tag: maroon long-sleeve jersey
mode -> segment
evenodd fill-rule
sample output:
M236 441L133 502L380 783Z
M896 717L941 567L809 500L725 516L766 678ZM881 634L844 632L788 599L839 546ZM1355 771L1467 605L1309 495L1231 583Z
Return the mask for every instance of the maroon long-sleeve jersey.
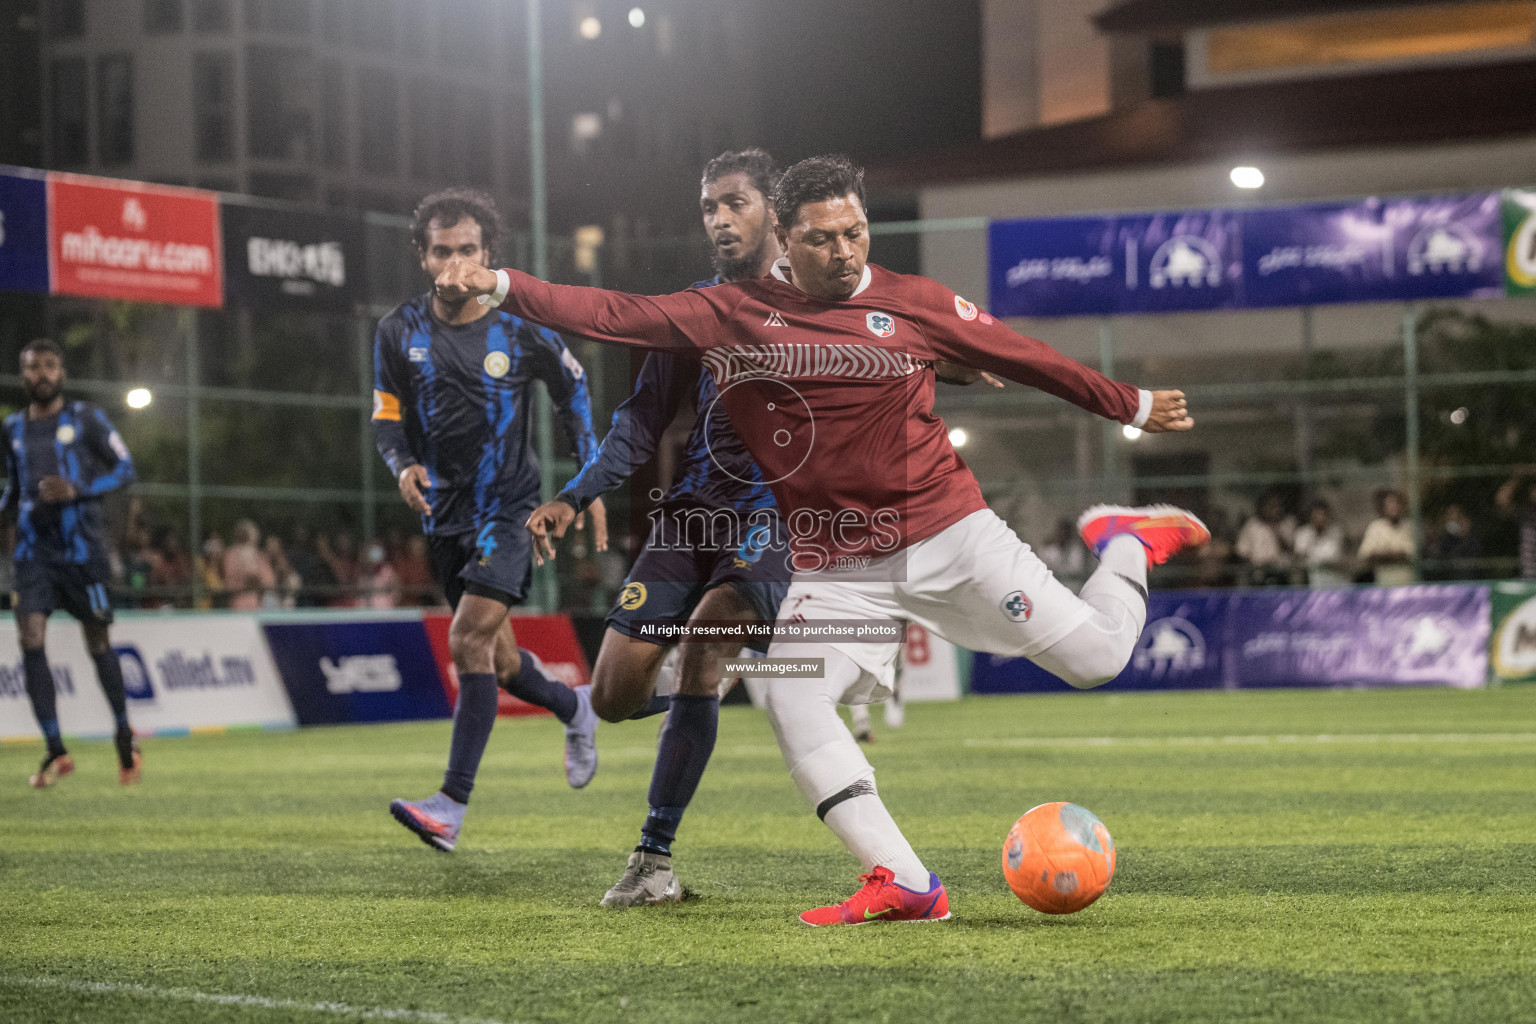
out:
M946 426L934 413L934 360L949 360L1043 390L1106 418L1129 424L1143 415L1141 392L1060 354L1045 343L1016 333L937 282L868 265L858 291L843 301L809 296L787 280L787 263L781 260L773 276L659 296L640 296L587 287L553 285L516 271L506 271L509 287L501 308L556 330L605 342L678 352L700 358L715 378L729 419L760 467L780 506L800 571L858 564L919 542L985 506L977 481L949 442Z

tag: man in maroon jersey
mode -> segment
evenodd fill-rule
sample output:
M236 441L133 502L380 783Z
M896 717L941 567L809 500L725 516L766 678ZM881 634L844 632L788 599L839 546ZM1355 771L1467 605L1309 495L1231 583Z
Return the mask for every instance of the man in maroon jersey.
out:
M947 919L947 895L896 826L875 791L872 769L836 713L836 703L862 703L887 696L899 638L883 627L909 619L964 647L1032 660L1078 687L1098 686L1121 672L1145 623L1147 567L1209 537L1199 519L1171 506L1090 508L1078 526L1101 566L1074 596L985 504L976 480L954 450L933 407L936 361L949 360L1038 388L1107 418L1156 433L1193 427L1181 391L1146 391L1112 381L1035 340L1017 334L971 303L926 277L900 275L867 263L869 240L862 171L841 157L816 157L787 170L774 193L779 238L786 256L767 277L652 298L548 284L523 274L462 263L447 267L436 286L451 297L474 295L551 328L614 343L673 350L701 359L720 387L720 400L780 504L797 570L769 656L811 661L819 677L778 679L769 686L769 713L790 773L821 817L865 866L864 886L845 902L801 914L807 925Z

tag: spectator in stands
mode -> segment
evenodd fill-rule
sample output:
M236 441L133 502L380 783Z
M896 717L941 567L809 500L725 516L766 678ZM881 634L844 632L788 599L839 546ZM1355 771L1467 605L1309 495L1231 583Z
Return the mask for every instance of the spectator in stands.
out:
M296 604L301 607L323 606L327 601L335 585L335 580L327 562L320 556L307 526L300 522L291 532L291 540L286 552L291 566L301 582Z
M1439 530L1426 540L1424 552L1427 559L1442 564L1426 567L1425 575L1431 578L1447 580L1477 578L1477 566L1466 563L1481 556L1481 544L1474 534L1471 520L1459 504L1450 504L1444 511Z
M1294 541L1294 552L1297 564L1305 570L1307 583L1314 588L1341 587L1351 582L1350 560L1346 550L1346 540L1342 527L1334 520L1329 502L1318 498L1309 505L1307 522L1298 528Z
M358 581L359 603L362 607L377 608L393 608L400 604L400 586L398 577L386 556L386 550L382 540L376 538L365 550Z
M153 606L146 593L151 586L156 554L150 540L150 532L141 522L130 527L124 539L122 558L122 586L125 592L123 606L131 608Z
M1078 537L1074 521L1068 518L1060 518L1051 537L1036 549L1036 553L1049 569L1057 576L1072 579L1085 578L1087 548Z
M1294 519L1286 513L1284 496L1272 490L1258 500L1255 514L1244 523L1236 541L1235 552L1247 566L1247 581L1254 585L1283 585L1291 583L1292 548L1296 526Z
M1378 517L1368 525L1356 555L1365 567L1373 572L1374 580L1378 585L1395 586L1413 582L1413 563L1416 553L1416 545L1411 526L1404 518L1406 502L1401 492L1393 489L1382 489L1376 496Z
M199 608L210 608L222 604L224 588L222 571L225 548L222 540L214 531L209 531L205 537L201 556L197 559L195 574L203 593L196 603Z
M275 583L274 588L264 595L263 604L268 607L295 608L297 603L297 596L302 584L301 577L293 568L287 556L285 548L280 538L275 534L267 537L262 546L262 551L271 567Z
M181 543L180 535L172 528L162 527L157 533L155 544L157 556L151 575L151 584L159 596L156 604L160 607L186 607L190 605L189 592L193 577L193 565Z
M1196 551L1197 558L1194 576L1196 585L1202 587L1223 587L1232 586L1234 582L1233 563L1235 559L1234 546L1234 535L1229 514L1221 507L1210 508L1205 518L1212 540Z
M414 534L405 540L393 563L394 572L399 584L402 604L425 607L437 604L436 587L429 558L427 539L423 534Z
M275 587L275 578L271 564L259 547L260 532L253 520L245 519L236 524L233 542L224 552L222 574L229 597L229 608L247 611L259 609L262 605L265 592Z
M317 540L317 551L329 568L334 580L335 591L326 603L333 606L350 607L356 604L359 570L356 542L349 533L340 530L329 540L323 534Z
M1516 520L1518 535L1518 555L1519 579L1536 579L1536 482L1531 475L1534 467L1521 467L1497 491L1495 497L1495 507L1501 515Z

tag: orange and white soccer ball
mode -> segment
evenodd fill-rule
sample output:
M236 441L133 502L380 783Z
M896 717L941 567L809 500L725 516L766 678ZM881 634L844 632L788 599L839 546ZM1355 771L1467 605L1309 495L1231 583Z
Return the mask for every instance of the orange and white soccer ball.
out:
M1046 914L1067 914L1081 910L1095 901L1110 884L1116 865L1116 851L1110 834L1100 819L1078 804L1059 801L1040 805L1026 812L1012 827L1003 846L1002 865L1009 887L1027 905Z

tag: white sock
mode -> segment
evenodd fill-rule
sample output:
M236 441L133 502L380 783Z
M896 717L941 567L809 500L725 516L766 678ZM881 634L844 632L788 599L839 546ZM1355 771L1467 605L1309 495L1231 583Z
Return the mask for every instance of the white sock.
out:
M1129 611L1138 635L1145 622L1147 610L1147 572L1146 549L1135 537L1122 535L1111 540L1100 557L1100 565L1080 589L1079 596L1098 611L1109 614L1113 618L1119 618L1118 612L1122 608Z
M878 866L886 867L894 873L896 883L918 892L926 892L929 888L929 873L877 795L872 792L845 800L828 810L824 821L869 871Z

